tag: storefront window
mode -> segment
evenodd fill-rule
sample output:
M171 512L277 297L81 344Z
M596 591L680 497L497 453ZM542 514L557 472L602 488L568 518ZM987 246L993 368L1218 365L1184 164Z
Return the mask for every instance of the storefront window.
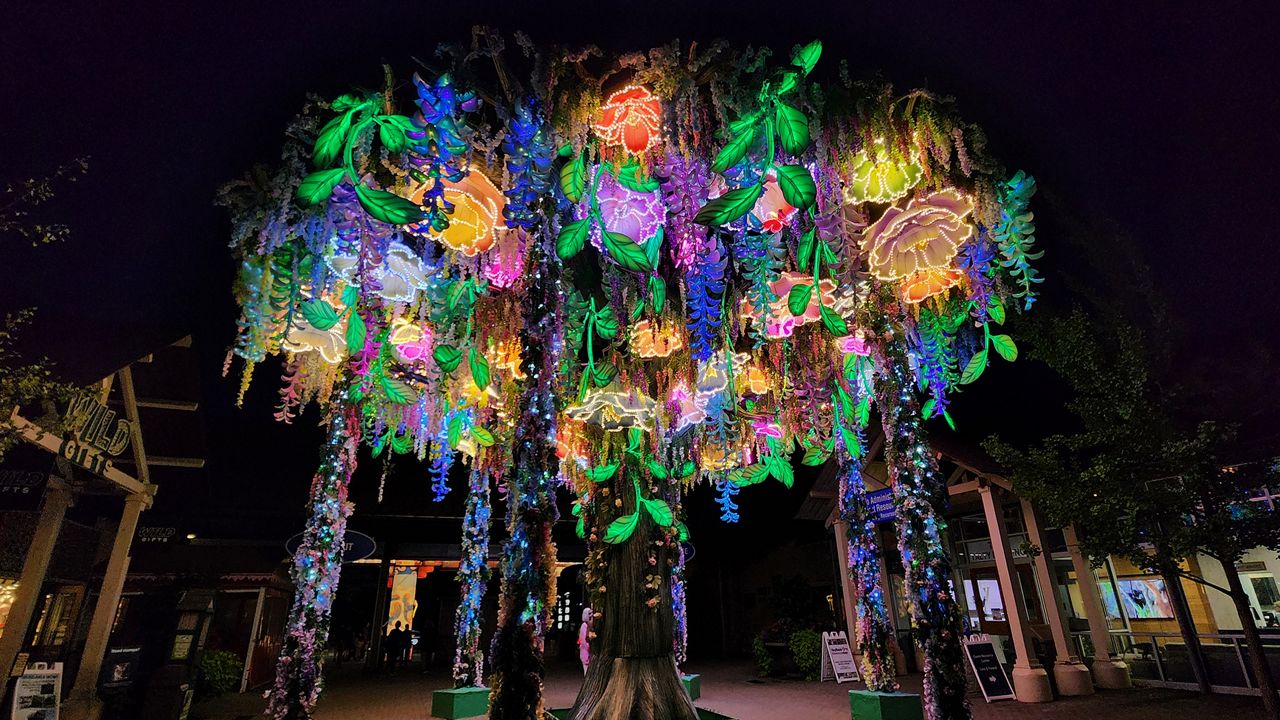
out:
M69 639L70 631L74 623L81 593L78 588L72 588L45 594L43 609L36 629L34 645L50 647L61 646Z
M1259 615L1256 619L1260 625L1270 628L1280 627L1280 592L1275 579L1271 574L1248 574L1244 576L1247 581L1246 590L1252 590L1252 600Z
M6 579L0 579L0 636L3 635L7 621L8 614L16 596L16 592L19 584L18 580Z

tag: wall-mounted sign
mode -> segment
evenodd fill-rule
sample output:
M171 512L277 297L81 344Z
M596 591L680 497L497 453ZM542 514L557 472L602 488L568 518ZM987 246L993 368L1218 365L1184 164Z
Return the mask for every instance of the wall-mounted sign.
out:
M99 475L103 475L112 468L111 458L118 456L129 446L132 430L131 422L117 417L117 413L101 403L90 394L84 393L72 398L64 417L67 430L58 452L64 458Z
M376 551L376 541L371 537L357 531L347 530L344 537L343 562L348 563L364 559L373 555ZM299 533L288 540L285 545L287 551L290 557L294 556L303 539L303 533Z
M176 536L177 528L173 527L142 526L138 529L136 538L139 543L168 543Z
M140 647L117 647L109 649L103 662L99 687L108 688L127 687L133 683L141 651Z
M891 489L887 488L866 493L866 498L872 520L877 523L888 522L895 520L896 516Z
M844 631L822 632L822 652L821 681L835 679L838 684L848 681L859 681L858 669L846 635Z
M50 455L25 443L21 443L14 446L5 454L4 461L0 468L0 509L9 510L31 510L38 509L44 494L47 478L54 468L53 459Z
M988 703L996 700L1015 699L1015 695L993 643L987 634L972 635L963 641L964 650L985 699Z

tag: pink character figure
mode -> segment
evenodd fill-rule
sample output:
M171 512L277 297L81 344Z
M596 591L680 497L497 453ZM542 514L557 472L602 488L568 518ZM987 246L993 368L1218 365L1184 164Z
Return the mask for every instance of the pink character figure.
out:
M582 622L578 634L579 657L583 667L584 677L587 672L590 660L589 638L590 626L593 613L590 607L584 607L582 614Z

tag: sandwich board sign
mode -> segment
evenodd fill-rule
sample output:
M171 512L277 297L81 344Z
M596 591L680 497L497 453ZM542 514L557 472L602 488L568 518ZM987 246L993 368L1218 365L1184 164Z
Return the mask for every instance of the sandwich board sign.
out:
M32 663L18 678L14 687L11 714L12 720L57 720L59 713L62 672L62 663L54 663L50 665L43 663Z
M991 639L988 634L977 634L964 639L963 644L964 650L984 698L988 703L998 700L1015 699L1015 694Z
M860 679L857 667L848 640L844 631L822 632L822 653L821 682L834 678L838 684L847 681L856 681Z

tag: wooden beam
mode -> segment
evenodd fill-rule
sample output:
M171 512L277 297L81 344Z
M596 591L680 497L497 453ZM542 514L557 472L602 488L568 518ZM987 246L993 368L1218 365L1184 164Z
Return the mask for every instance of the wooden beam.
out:
M120 389L125 408L126 416L130 422L132 439L131 445L137 469L138 479L145 485L150 485L149 472L140 424L137 401L130 366L126 366L117 373L120 379L121 385Z
M165 467L198 469L203 468L206 462L205 458L183 457L151 455L147 457L147 462L149 467ZM116 461L122 464L136 464L133 459L123 458Z
M983 484L996 486L1012 493L1012 488L1010 483L1002 477L995 475L980 475L978 479L956 484L948 487L948 496L954 496L978 491Z
M137 406L142 408L168 410L188 412L193 412L197 411L199 407L199 403L194 401L170 400L166 399L146 398L137 398Z

